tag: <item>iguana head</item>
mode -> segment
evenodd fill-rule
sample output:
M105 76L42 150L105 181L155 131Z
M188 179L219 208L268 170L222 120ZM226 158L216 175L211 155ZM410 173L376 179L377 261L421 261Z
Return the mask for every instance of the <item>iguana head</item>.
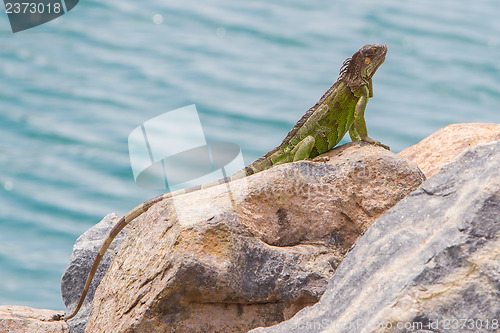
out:
M351 88L355 88L368 83L368 80L372 78L376 71L385 60L385 57L387 53L387 46L383 44L375 44L371 45L365 45L350 58L345 61L340 72L341 77L345 79Z

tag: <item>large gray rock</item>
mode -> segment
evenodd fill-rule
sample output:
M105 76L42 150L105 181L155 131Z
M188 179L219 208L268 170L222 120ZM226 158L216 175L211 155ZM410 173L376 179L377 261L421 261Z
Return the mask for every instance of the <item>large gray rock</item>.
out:
M287 319L301 309L318 301L337 265L355 241L379 217L397 202L420 185L424 177L416 165L382 148L372 145L358 142L339 147L325 155L329 159L328 163L304 161L277 166L247 178L204 190L193 192L155 205L133 223L131 231L123 243L119 253L96 292L91 315L87 327L87 332L243 332L262 325L271 325Z
M302 310L291 319L273 327L254 329L251 333L278 332L455 332L500 332L500 141L489 144L482 144L465 152L427 181L416 191L408 196L372 225L342 262L329 282L327 290L316 305Z
M119 218L116 214L112 213L106 216L97 224L88 230L77 239L67 268L63 275L61 283L62 298L66 306L66 314L71 313L76 306L78 302L89 271L100 247L114 225L118 222ZM123 230L116 238L104 256L94 278L85 301L82 306L78 314L72 319L68 321L71 333L83 333L90 313L91 304L95 291L108 269L122 241L127 234L127 230Z

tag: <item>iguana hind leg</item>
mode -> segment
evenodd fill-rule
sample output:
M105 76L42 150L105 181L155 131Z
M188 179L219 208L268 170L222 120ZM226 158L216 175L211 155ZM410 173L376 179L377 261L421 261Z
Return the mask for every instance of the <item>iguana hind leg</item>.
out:
M361 140L359 135L353 123L349 129L349 133L350 137L353 142Z
M315 139L311 134L300 141L294 148L291 152L291 154L293 157L293 162L306 159L310 157L310 155L315 143Z

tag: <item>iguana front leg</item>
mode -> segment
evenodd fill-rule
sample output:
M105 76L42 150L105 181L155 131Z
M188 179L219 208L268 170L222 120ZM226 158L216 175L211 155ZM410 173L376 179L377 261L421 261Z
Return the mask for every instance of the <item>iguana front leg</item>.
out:
M358 101L355 108L354 116L354 120L349 130L349 133L352 141L357 141L359 140L373 144L378 145L388 150L390 150L389 146L383 144L378 141L373 139L368 136L367 131L364 114L369 97L374 92L370 88L368 83L368 86L364 86L361 90L361 96Z

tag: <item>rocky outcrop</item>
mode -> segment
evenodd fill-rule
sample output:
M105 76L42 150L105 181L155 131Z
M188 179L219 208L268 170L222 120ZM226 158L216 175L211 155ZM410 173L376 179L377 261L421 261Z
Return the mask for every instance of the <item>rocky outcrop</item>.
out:
M36 309L23 306L0 306L0 333L8 333L12 332L19 333L69 333L69 328L66 322L53 320L53 317L61 313L59 311L40 309Z
M61 285L62 297L66 307L66 314L70 314L76 306L78 302L89 271L101 245L114 224L118 222L119 218L116 214L112 213L103 218L103 220L88 230L78 238L73 248L73 252L66 270L62 278ZM68 321L71 329L71 333L83 333L90 313L91 304L95 291L105 274L116 254L118 248L128 231L124 229L116 238L103 258L100 266L95 276L86 299L79 313L72 319Z
M255 333L275 332L498 332L500 328L500 142L481 145L466 151L454 161L443 167L440 171L374 223L344 259L329 282L327 290L316 305L302 310L290 320L269 328L251 330Z
M419 185L425 179L416 165L379 147L358 142L339 147L324 155L330 160L325 163L304 161L278 166L242 180L177 197L172 201L159 203L135 221L117 256L96 292L87 332L245 332L254 327L272 325L292 317L297 311L318 301L325 289L329 279L348 250L376 219Z
M455 159L458 155L467 149L475 146L478 144L492 142L500 140L500 124L474 123L450 124L423 140L417 144L406 149L398 154L416 163L428 179L438 172L441 167Z

